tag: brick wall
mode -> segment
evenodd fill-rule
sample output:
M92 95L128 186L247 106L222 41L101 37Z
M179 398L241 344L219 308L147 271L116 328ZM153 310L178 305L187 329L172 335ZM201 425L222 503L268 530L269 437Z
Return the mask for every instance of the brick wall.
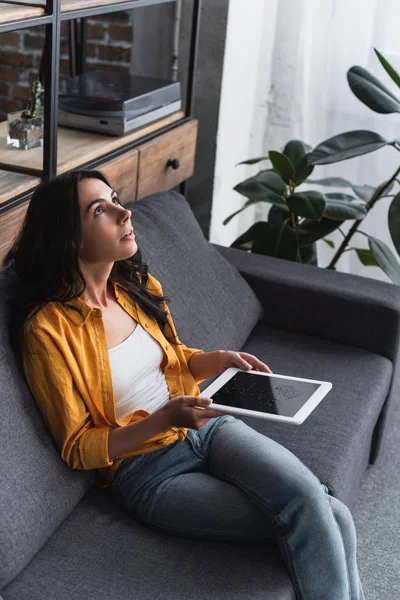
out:
M37 77L44 43L44 27L38 27L24 30L0 34L0 121L7 119L7 113L25 109L30 95L30 86ZM123 11L117 13L96 16L87 20L88 31L87 40L87 55L86 64L88 72L99 68L125 72L129 72L131 60L132 34L131 11ZM60 64L60 76L69 75L69 49L68 38L69 22L61 22Z

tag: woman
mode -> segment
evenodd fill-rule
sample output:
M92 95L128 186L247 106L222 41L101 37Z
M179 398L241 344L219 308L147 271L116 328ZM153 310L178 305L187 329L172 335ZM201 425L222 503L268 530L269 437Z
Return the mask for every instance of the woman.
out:
M228 351L204 352L200 349L188 348L179 341L160 283L146 269L131 226L131 212L123 207L105 177L100 172L80 170L63 175L39 185L30 202L23 227L4 261L16 276L16 295L11 308L10 335L21 369L63 459L71 469L97 469L99 487L106 487L114 501L147 526L174 535L225 541L249 541L262 544L278 544L299 600L356 600L364 598L357 570L355 529L350 512L307 467L288 450L232 416L212 410L210 398L201 398L198 383L231 367L271 372L268 366L249 353Z

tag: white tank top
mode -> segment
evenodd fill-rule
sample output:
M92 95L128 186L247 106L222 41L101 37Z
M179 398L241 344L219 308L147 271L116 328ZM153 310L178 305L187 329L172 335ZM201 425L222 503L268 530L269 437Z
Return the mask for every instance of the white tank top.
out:
M132 412L140 409L152 413L169 400L169 391L164 374L160 367L163 357L163 352L160 346L142 326L138 323L131 335L118 345L108 349L111 368L115 401L116 418L119 419Z

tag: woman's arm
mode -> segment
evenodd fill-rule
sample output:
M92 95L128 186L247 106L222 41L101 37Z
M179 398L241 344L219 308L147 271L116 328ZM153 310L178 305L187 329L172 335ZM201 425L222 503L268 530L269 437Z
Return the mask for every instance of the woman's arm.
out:
M108 436L113 427L107 426L96 426L78 390L71 373L66 356L62 351L56 338L49 329L38 326L26 326L25 331L25 341L21 348L25 378L47 427L56 443L61 455L62 460L72 469L93 469L107 467L113 464L108 455Z
M109 436L109 455L111 459L128 453L132 451L155 435L168 430L174 427L190 428L200 430L205 426L209 419L221 416L225 414L212 409L212 399L205 397L184 395L171 399L153 413L137 422L112 430Z
M153 413L137 421L124 426L112 429L109 433L108 440L108 455L111 460L124 455L134 450L154 436L169 429L165 417L162 413L156 411Z
M222 373L221 360L221 355L223 351L219 350L212 352L208 352L196 353L191 356L188 363L189 369L195 381L203 381L206 379Z

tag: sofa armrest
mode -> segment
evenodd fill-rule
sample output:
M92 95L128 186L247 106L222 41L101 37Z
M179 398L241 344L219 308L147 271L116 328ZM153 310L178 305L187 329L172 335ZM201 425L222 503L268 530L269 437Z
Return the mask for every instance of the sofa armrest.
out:
M384 356L395 362L399 345L400 317L400 287L393 284L355 275L335 271L258 254L249 253L239 249L213 244L226 260L235 266L254 291L263 306L264 312L263 322L272 327L313 336L352 345Z

